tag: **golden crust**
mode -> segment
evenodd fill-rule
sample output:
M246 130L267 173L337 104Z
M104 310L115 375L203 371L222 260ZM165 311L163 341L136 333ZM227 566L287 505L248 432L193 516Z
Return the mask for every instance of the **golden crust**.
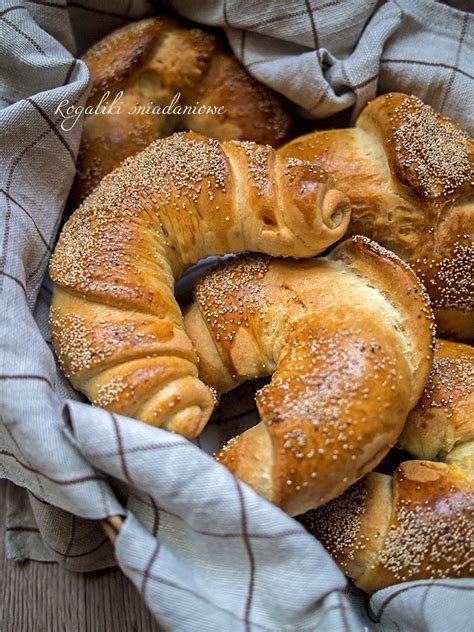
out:
M396 253L413 267L428 291L436 314L440 317L438 322L440 334L468 340L474 336L474 144L472 139L452 121L438 114L415 97L399 94L388 94L377 98L367 106L352 129L315 132L292 141L280 149L280 154L307 160L326 170L334 177L337 187L350 198L353 216L347 234L363 234Z
M91 103L108 90L112 90L131 78L132 73L138 71L145 63L155 47L167 32L179 29L179 23L175 19L167 17L150 18L129 24L113 32L95 44L84 54L83 59L90 71L92 83L89 99Z
M322 542L345 573L353 579L358 587L370 593L401 582L428 579L471 577L474 572L472 541L474 534L474 483L457 468L428 461L409 461L400 465L392 477L372 472L334 501L316 511L309 512L301 519L306 528Z
M397 582L427 578L458 577L472 576L474 569L472 542L474 535L474 484L458 468L426 461L404 462L395 472L393 480L394 502L390 526L379 561L388 576L383 583L387 585Z
M298 518L309 532L317 538L325 547L345 574L356 581L377 563L387 532L392 510L392 477L373 471L332 501L316 510L311 510Z
M374 468L392 445L408 413L409 387L409 371L398 353L397 343L383 325L370 324L362 331L359 318L355 317L349 326L346 318L333 314L327 326L321 326L321 317L301 319L295 325L282 351L283 356L270 384L257 394L258 409L272 439L274 457L273 478L273 500L293 516L309 508L318 506L335 497L352 482ZM227 455L224 462L232 466Z
M441 205L451 200L459 200L473 193L472 172L474 161L474 143L467 133L450 119L441 115L415 97L397 93L388 93L371 102L362 112L357 122L357 126L370 133L375 133L380 139L384 147L392 175L414 195L421 201L429 200Z
M254 487L258 492L293 515L326 502L374 467L394 443L410 409L421 395L431 364L432 317L427 300L415 275L394 255L363 238L355 238L341 245L330 258L296 262L252 256L229 261L204 277L196 287L195 298L203 321L200 326L195 305L185 315L185 325L200 358L200 374L214 387L232 388L242 381L273 373L272 381L257 394L256 400L262 423L230 442L216 457L236 475ZM266 469L255 472L256 462L266 464Z
M474 435L473 431L474 353L471 347L438 340L432 371L422 398L410 414L399 442L403 447L419 458L442 459L445 463L428 460L413 460L401 464L392 477L372 472L331 503L302 517L302 522L329 550L345 573L354 579L357 586L370 593L397 583L410 580L468 577L474 575L474 560L472 544L474 536Z
M313 166L302 163L295 166L275 159L275 149L253 144L220 143L194 133L180 133L156 142L109 174L65 224L50 262L50 271L54 286L51 326L53 343L63 368L75 387L85 393L94 403L192 437L198 434L207 421L215 404L214 395L197 377L197 358L183 329L182 315L174 297L173 282L188 267L203 257L251 249L275 255L312 256L340 238L348 224L350 211L347 198L328 186L328 178L320 174L311 181ZM309 185L310 193L290 181L303 173ZM266 213L269 203L273 210L272 225L267 226ZM276 181L286 190L286 196L278 197ZM262 177L265 182L265 196L260 195ZM255 157L262 152L267 158L262 163Z
M283 99L252 79L217 37L198 29L186 29L177 19L166 18L151 18L133 23L114 32L93 46L84 56L92 77L92 87L87 106L97 107L108 92L107 103L111 104L118 92L124 92L112 115L96 112L86 116L78 162L78 172L72 191L72 202L76 205L90 193L104 175L111 171L127 157L136 153L158 138L169 135L178 129L190 129L222 141L233 139L246 139L261 143L279 144L287 138L290 127L290 117ZM179 107L206 106L224 107L223 114L182 115L170 113L162 114L144 113L143 108L169 105L179 92Z
M424 287L418 280L412 269L390 251L363 237L359 236L334 249L328 258L343 260L351 271L363 277L381 289L384 296L400 313L399 329L408 341L417 340L417 345L409 345L405 353L412 370L411 381L410 410L418 400L426 382L435 343L435 325L429 297ZM429 328L425 327L427 320L430 324Z
M444 459L459 441L474 440L474 347L438 339L431 373L421 399L411 413L398 441L399 445L418 458L431 460Z

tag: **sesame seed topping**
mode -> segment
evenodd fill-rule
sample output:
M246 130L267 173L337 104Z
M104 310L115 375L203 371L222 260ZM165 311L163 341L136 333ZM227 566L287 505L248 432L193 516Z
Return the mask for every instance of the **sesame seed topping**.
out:
M469 158L469 135L452 121L435 112L432 108L413 96L407 96L398 107L393 108L392 122L397 126L394 133L394 145L399 163L405 170L412 185L418 188L424 196L434 199L453 196L463 184L473 180L473 173Z
M474 550L472 546L474 535L474 493L469 496L454 493L444 497L442 501L442 509L430 500L422 504L413 504L408 500L397 503L396 513L385 540L383 549L379 558L379 563L392 572L398 581L407 581L418 576L422 573L431 579L458 576L462 574L474 572Z
M474 392L474 362L472 356L458 354L456 357L444 357L435 352L432 368L422 397L417 407L420 411L426 411L429 415L429 410L433 408L441 408L445 410L448 420L453 416L453 408L460 400Z
M120 375L115 377L108 382L99 387L94 403L97 406L106 408L117 401L122 393L127 390L127 386L124 380L124 376Z
M259 196L263 195L264 189L267 185L270 177L269 168L269 161L272 150L271 145L258 145L255 143L247 141L233 141L229 144L244 148L248 161L248 169L252 183L255 187Z
M328 550L336 559L344 570L353 560L363 541L363 535L361 531L362 519L366 512L365 504L368 494L364 484L356 483L349 488L341 495L327 504L315 510L308 511L301 519L306 528L319 539L320 539Z
M470 311L474 310L474 244L467 245L457 242L454 246L452 255L444 258L435 264L435 273L431 280L432 286L438 290L439 295L433 302L434 306L450 309L457 309L465 311Z
M268 270L270 258L264 255L247 255L242 257L232 257L219 264L198 281L194 292L196 301L200 307L202 315L217 333L216 337L219 341L223 335L226 341L231 342L239 327L249 327L249 316L258 313L261 296L261 282ZM245 306L242 299L235 301L235 296L245 288Z
M105 265L112 276L118 268L136 269L137 263L131 259L125 243L144 238L137 236L136 226L138 221L148 223L156 235L156 241L176 251L172 238L163 221L162 213L165 208L167 216L175 214L177 218L181 211L175 202L176 191L189 205L196 205L202 194L212 199L217 191L225 192L229 174L226 156L216 140L179 133L150 145L140 153L125 160L120 167L103 179L101 183L72 216L62 233L50 263L50 272L55 283L81 290L88 288L93 280L94 265L100 261L103 277ZM114 234L120 236L121 247L111 248L109 227L113 228Z

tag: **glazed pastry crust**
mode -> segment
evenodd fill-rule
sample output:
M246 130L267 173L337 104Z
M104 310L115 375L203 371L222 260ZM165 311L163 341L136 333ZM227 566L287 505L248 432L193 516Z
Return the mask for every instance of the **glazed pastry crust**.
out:
M203 381L221 391L230 390L245 380L272 374L272 381L257 393L256 401L262 422L225 445L217 457L228 469L267 499L294 515L320 505L336 496L374 467L398 438L410 408L414 407L421 394L431 366L432 316L427 297L413 272L396 256L364 238L359 237L344 242L326 258L310 261L292 261L249 256L228 262L202 278L195 291L195 302L184 314L185 327L198 353L200 375Z
M283 154L311 161L332 174L338 185L350 198L353 212L348 234L363 234L396 253L413 267L428 290L434 308L440 335L468 340L474 337L474 140L451 120L438 114L415 97L394 93L378 97L363 110L354 128L316 132L293 140L281 149Z
M347 198L333 187L331 179L314 165L281 157L269 146L238 142L221 143L193 133L180 133L154 143L108 175L65 224L52 257L49 268L54 284L51 314L52 341L61 365L75 388L83 392L95 404L193 438L206 423L216 402L212 391L198 379L197 356L183 328L181 312L174 297L174 281L189 266L207 256L250 250L278 256L309 257L321 251L345 234L351 212Z
M303 523L328 549L344 572L354 579L357 586L368 592L374 592L390 585L410 580L469 577L474 574L474 350L470 346L438 340L435 352L433 367L427 386L418 404L410 414L398 443L420 460L403 462L392 476L376 473L371 473L329 504L302 517Z
M115 31L93 46L83 57L91 75L92 85L87 105L95 108L108 93L107 103L111 104L119 92L123 94L112 115L99 111L85 117L76 178L71 195L72 205L77 206L97 185L101 178L118 166L124 159L138 152L154 141L183 129L191 130L221 141L234 140L248 140L263 144L277 145L287 139L291 126L289 110L283 98L253 79L239 63L218 37L197 28L188 28L170 16L137 21ZM182 108L191 107L223 108L218 115L211 109L199 114L152 113L147 109L159 106L163 109L170 104L179 92L180 98L175 104Z

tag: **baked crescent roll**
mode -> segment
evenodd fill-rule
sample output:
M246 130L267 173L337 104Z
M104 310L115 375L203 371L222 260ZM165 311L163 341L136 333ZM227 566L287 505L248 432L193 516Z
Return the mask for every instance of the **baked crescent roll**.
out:
M200 378L222 393L246 380L273 374L271 382L256 394L256 402L262 421L228 443L215 457L234 474L265 498L293 515L321 505L338 495L375 466L399 437L408 413L421 395L431 366L433 327L432 313L426 293L412 270L392 253L363 237L356 237L343 243L327 257L308 261L274 260L260 256L249 256L228 261L200 280L195 291L195 302L184 314L185 327L198 353Z
M53 345L63 369L75 388L83 392L94 404L194 438L206 423L216 403L211 390L198 379L197 356L183 328L181 311L174 297L174 281L189 266L207 256L250 250L278 256L308 257L320 252L343 235L349 222L350 208L347 198L333 187L330 179L319 169L300 160L282 158L269 146L238 142L222 143L191 133L180 133L154 143L108 175L65 224L49 265L54 287L50 320Z
M317 132L298 138L280 149L283 154L310 161L333 175L339 188L348 195L353 208L349 234L363 234L393 251L412 266L428 290L434 309L439 332L446 336L469 340L474 337L474 140L451 120L439 114L415 97L394 93L378 97L364 109L353 128Z
M231 53L219 37L196 28L188 28L176 19L169 17L155 17L134 22L115 31L94 45L83 57L91 75L92 85L87 105L93 111L85 116L77 167L77 174L72 191L72 203L76 206L88 195L104 176L116 167L127 157L143 149L153 141L181 130L191 130L221 141L232 140L248 140L263 144L277 145L287 139L291 125L289 110L284 99L252 78Z
M420 460L406 461L399 466L392 477L378 473L371 473L329 504L315 511L308 512L302 519L303 523L328 549L344 572L353 579L358 587L370 593L393 584L411 580L468 577L474 576L474 349L466 345L438 340L432 370L422 398L410 414L398 444Z

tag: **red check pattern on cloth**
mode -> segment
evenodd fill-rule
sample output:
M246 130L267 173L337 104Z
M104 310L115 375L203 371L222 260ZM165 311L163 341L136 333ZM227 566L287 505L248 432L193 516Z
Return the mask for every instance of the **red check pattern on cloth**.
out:
M83 106L88 94L88 71L76 56L107 32L149 12L150 6L137 0L67 2L63 0L0 0L0 231L0 476L9 480L6 534L7 555L15 559L57 560L69 570L84 571L118 564L134 583L156 617L168 630L302 630L341 631L414 629L429 630L468 629L474 586L473 581L419 582L387 589L374 596L366 613L361 596L346 587L345 580L321 545L278 509L264 502L207 455L226 440L255 421L254 384L245 385L238 393L227 396L216 417L196 443L204 450L181 438L84 404L58 369L51 349L47 322L51 291L46 273L73 174L81 130L79 124L67 133L61 129L57 106L63 98ZM293 32L312 58L301 78L318 117L359 102L353 95L372 95L380 67L368 64L371 75L358 75L349 63L331 71L336 54L350 58L350 33L362 41L365 31L374 20L393 41L395 31L386 16L399 15L401 3L382 3L386 18L371 17L375 2L313 2L276 3L241 3L199 2L201 12L191 17L205 21L213 10L222 15L233 46L243 62L265 71L264 81L271 84L275 67L295 74L294 60L280 59L281 51L294 51ZM459 28L460 37L442 71L447 73L445 108L462 101L470 90L461 81L466 48L472 40L472 17L461 14L445 28ZM116 514L126 517L114 551L96 519ZM269 69L266 59L252 57L257 44L278 62ZM231 28L244 19L265 37ZM190 2L182 11L195 11L199 4ZM306 28L312 44L300 37ZM351 18L340 20L342 7ZM424 75L414 91L423 90Z

